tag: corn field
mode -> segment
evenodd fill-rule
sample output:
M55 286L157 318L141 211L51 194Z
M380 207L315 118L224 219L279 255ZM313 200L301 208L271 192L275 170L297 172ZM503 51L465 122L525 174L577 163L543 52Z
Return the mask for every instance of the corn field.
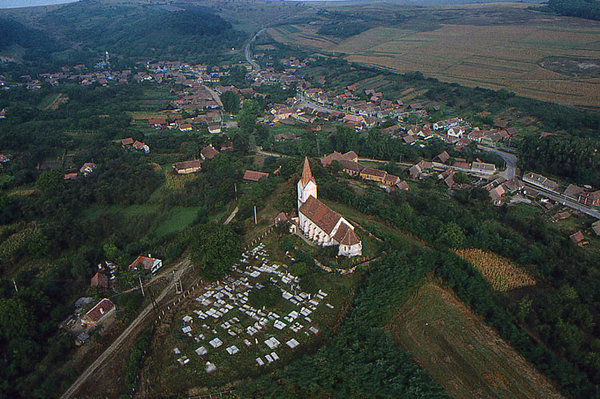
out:
M476 269L480 271L484 278L490 282L494 290L504 292L528 286L535 285L535 280L522 270L513 262L492 252L486 252L480 249L456 249L455 251L460 257L474 265Z

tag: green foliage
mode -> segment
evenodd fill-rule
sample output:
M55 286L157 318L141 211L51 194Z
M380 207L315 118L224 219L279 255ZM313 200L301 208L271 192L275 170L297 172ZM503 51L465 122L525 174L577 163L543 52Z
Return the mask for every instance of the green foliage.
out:
M0 299L0 337L8 340L24 336L28 336L33 333L32 329L34 325L33 316L23 301L16 298L12 298L8 299Z
M548 8L560 15L572 16L577 17L596 20L600 20L600 4L595 0L548 0Z
M597 150L600 145L600 141L596 138L583 138L572 136L557 136L540 137L530 136L524 138L519 148L519 161L523 169L541 172L563 177L584 184L589 184L600 187L600 154Z
M125 376L127 384L127 390L130 397L133 397L137 387L141 371L142 371L147 351L151 344L154 331L153 327L149 327L141 333L136 340L129 356L125 372Z
M220 96L221 100L223 104L223 109L227 112L231 114L238 114L240 107L240 100L238 95L232 91L227 91Z
M198 227L195 232L196 241L192 243L190 250L190 254L192 261L200 266L200 271L201 276L208 279L215 280L222 278L239 257L241 250L241 241L240 237L231 226L223 225L213 223L209 223Z
M249 304L255 308L259 309L265 307L269 308L273 308L282 298L280 289L276 286L272 284L266 284L260 289L255 289L251 290L248 296L248 300Z
M254 130L256 126L256 118L262 114L262 110L259 104L256 100L250 99L245 99L242 104L242 108L239 114L238 120L239 122L239 126L243 132L247 134L251 134Z
M451 248L460 248L465 240L465 235L460 226L453 222L449 222L443 226L440 230L440 242L445 245Z

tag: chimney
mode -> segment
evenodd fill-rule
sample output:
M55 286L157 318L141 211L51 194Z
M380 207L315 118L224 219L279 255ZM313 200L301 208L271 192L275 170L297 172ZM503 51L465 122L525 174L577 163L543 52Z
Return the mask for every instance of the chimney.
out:
M150 258L153 256L149 253L148 256Z
M98 310L100 310L101 315L104 315L104 309L102 307Z

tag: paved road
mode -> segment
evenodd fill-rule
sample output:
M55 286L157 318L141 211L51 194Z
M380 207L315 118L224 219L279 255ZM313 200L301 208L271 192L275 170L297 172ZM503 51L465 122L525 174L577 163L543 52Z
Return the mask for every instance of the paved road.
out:
M481 150L494 153L500 156L504 160L506 164L506 169L502 172L498 174L508 180L512 180L516 175L516 171L517 157L513 154L512 154L492 148L480 145L476 147Z
M261 68L259 64L255 61L252 59L251 48L252 43L255 41L257 37L265 31L265 28L263 28L254 35L250 41L246 44L244 52L245 53L245 57L248 63L252 66L253 71L252 69L251 75L254 75L260 72Z
M526 187L534 189L539 192L541 196L551 199L566 206L586 214L595 218L600 219L600 212L594 208L589 207L585 205L579 203L560 194L550 192L539 187L526 182L523 182Z
M86 381L90 375L97 371L126 340L134 332L138 330L142 327L145 320L151 313L153 309L152 304L148 305L108 348L95 360L61 396L61 399L66 399L71 398ZM188 268L192 266L191 262L187 258L175 266L175 277L172 281L172 283L167 285L156 299L156 302L160 305L161 301L166 297L170 290L174 288L175 283Z
M301 108L310 108L315 110L319 112L323 112L328 113L332 111L340 112L339 110L332 108L319 104L308 98L299 93L297 94L298 100L297 105Z

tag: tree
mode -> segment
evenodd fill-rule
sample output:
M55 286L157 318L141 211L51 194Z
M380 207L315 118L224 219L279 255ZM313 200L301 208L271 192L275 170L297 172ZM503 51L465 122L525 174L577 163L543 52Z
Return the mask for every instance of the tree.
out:
M56 170L46 170L40 174L36 181L36 187L40 192L43 196L49 197L53 196L60 192L64 186L64 182L63 175L60 171Z
M238 95L232 91L226 91L221 97L221 102L223 103L223 107L225 111L231 114L237 114L240 109L240 100Z
M247 99L242 102L242 109L238 116L239 126L243 132L249 134L253 132L256 124L256 119L262 112L260 105L256 100Z
M268 284L259 289L255 289L251 290L248 296L248 301L250 305L256 308L268 307L272 307L278 303L282 298L280 289L272 284Z
M222 278L239 257L241 250L241 240L238 234L229 226L212 223L199 226L195 235L197 240L191 246L190 253L192 261L200 266L200 273L204 278L216 280Z
M440 233L440 239L443 243L449 247L454 248L459 248L463 243L466 237L463 231L460 226L453 222L449 222L442 226Z
M24 335L29 335L32 331L34 323L33 315L26 305L22 300L15 298L6 299L0 300L0 337L4 338L9 340Z

